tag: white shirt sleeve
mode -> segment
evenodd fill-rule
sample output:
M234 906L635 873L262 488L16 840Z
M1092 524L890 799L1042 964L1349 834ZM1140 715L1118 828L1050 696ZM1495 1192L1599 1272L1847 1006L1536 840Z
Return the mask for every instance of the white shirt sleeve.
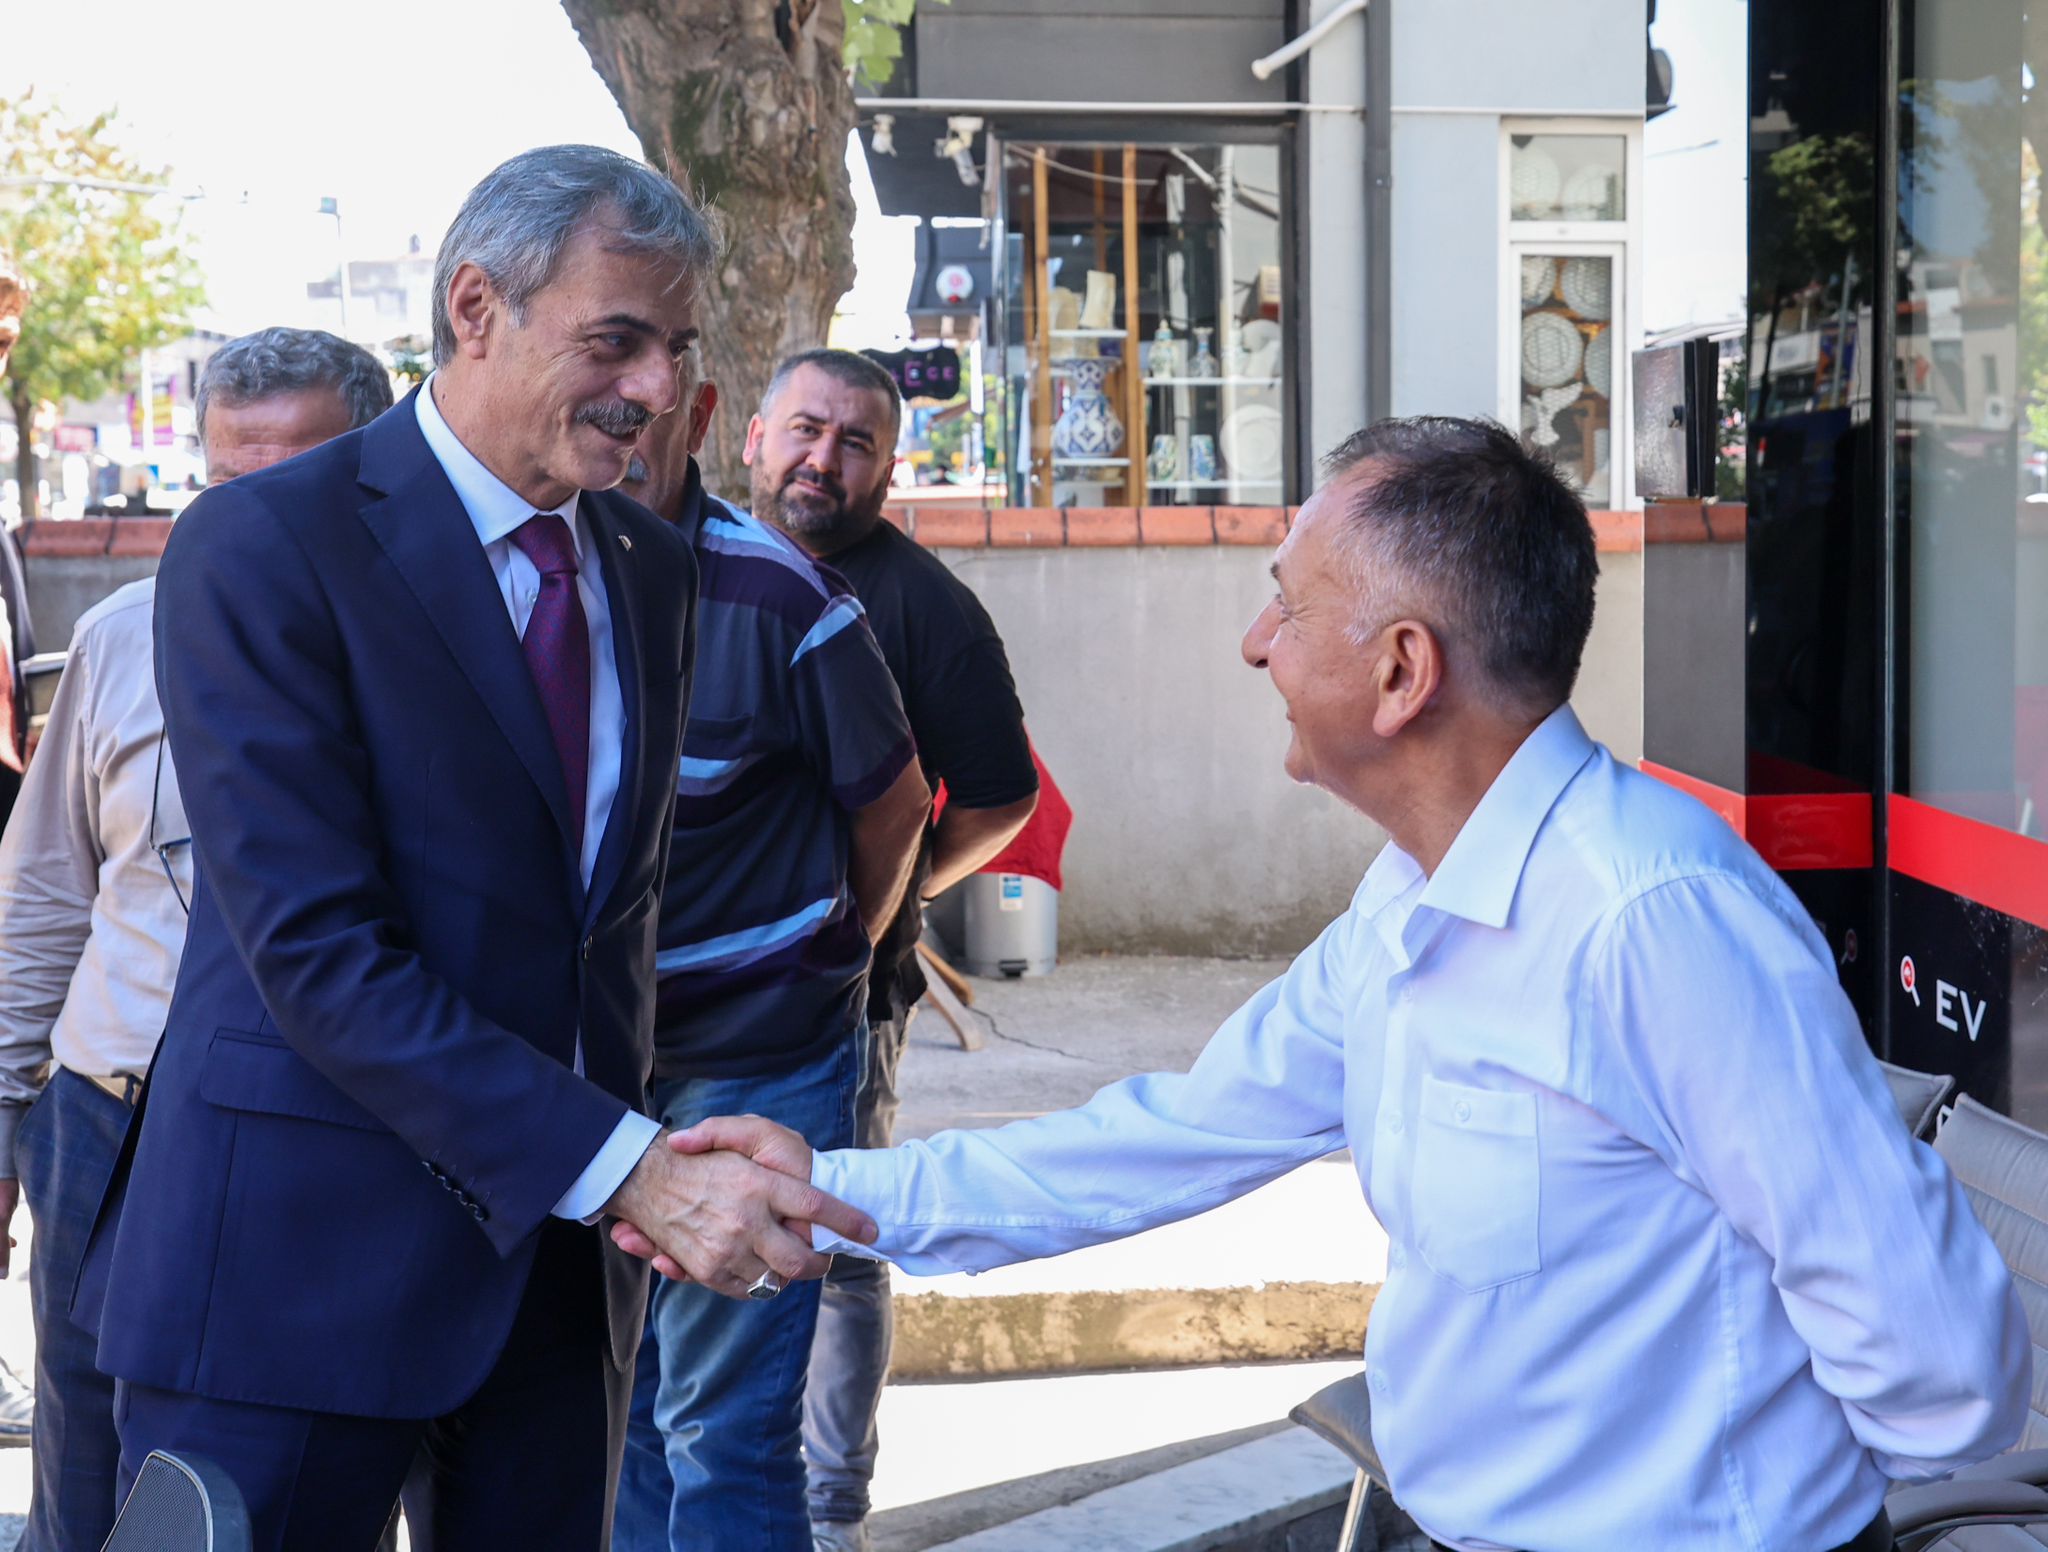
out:
M917 1274L983 1270L1100 1243L1195 1215L1250 1191L1302 1164L1341 1148L1346 999L1343 958L1357 919L1348 915L1332 924L1283 976L1259 991L1221 1026L1187 1074L1145 1074L1110 1085L1082 1107L986 1130L954 1130L888 1150L826 1152L814 1157L812 1179L821 1189L875 1217L881 1233L872 1249L814 1230L817 1249L885 1258Z
M660 1131L660 1124L652 1118L628 1110L594 1158L550 1211L557 1217L591 1224L601 1216L605 1203L611 1199Z
M2025 1420L2032 1364L2027 1328L2004 1263L1939 1155L1907 1135L1818 934L1732 877L1708 875L1663 884L1624 907L1591 962L1592 1028L1617 1047L1647 1107L1645 1141L1774 1260L1773 1281L1791 1325L1811 1348L1813 1375L1842 1404L1851 1432L1895 1479L1933 1478L2011 1445Z
M41 1090L40 1074L51 1058L51 1034L90 932L102 854L97 831L98 775L89 745L90 666L83 639L78 641L61 677L49 718L0 845L0 1178L14 1178L14 1132L22 1114Z

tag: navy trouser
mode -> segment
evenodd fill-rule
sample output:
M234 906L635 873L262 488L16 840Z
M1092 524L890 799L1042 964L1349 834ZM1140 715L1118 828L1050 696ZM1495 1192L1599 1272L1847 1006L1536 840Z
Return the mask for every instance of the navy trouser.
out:
M96 1339L73 1323L67 1311L94 1218L117 1158L133 1107L60 1066L17 1128L17 1177L34 1226L28 1283L37 1341L33 1435L33 1490L22 1552L98 1552L111 1529L119 1501L117 1479L119 1444L114 1422L114 1381L95 1367Z
M702 1287L657 1278L650 1303L650 1324L640 1352L611 1552L811 1552L801 1441L804 1388L819 1304L819 1282L796 1282L769 1301L732 1300ZM857 1036L795 1072L767 1076L678 1079L656 1084L654 1098L663 1123L679 1129L711 1116L754 1113L791 1127L818 1149L850 1144L864 1038Z
M505 1346L479 1390L444 1417L420 1421L367 1418L221 1400L125 1383L118 1387L116 1419L121 1435L123 1493L151 1449L189 1450L213 1460L236 1481L251 1511L255 1552L367 1552L378 1543L401 1488L414 1552L495 1552L528 1547L556 1552L603 1552L618 1441L622 1438L629 1379L612 1365L596 1228L552 1219L542 1228L533 1270Z

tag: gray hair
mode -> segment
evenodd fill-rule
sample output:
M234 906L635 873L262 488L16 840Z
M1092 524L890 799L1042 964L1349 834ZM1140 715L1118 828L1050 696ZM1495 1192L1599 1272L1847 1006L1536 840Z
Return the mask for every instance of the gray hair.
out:
M530 299L550 282L570 238L586 223L599 219L605 227L605 245L613 251L652 255L674 261L682 284L699 285L717 261L720 244L715 224L667 177L644 164L600 147L570 144L538 148L510 158L471 189L441 242L435 266L432 314L434 363L443 366L454 356L455 340L447 298L455 272L464 262L477 265L505 301L515 325L522 325Z
M1545 714L1570 698L1593 620L1598 564L1593 532L1583 501L1543 456L1524 447L1507 429L1490 420L1429 416L1379 421L1352 435L1324 461L1330 477L1351 479L1341 532L1359 585L1359 611L1350 634L1361 643L1413 610L1443 638L1447 654L1470 662L1490 699L1508 709Z
M902 398L895 379L887 369L865 353L822 347L796 353L780 361L762 395L759 411L765 421L780 394L798 370L811 367L844 386L871 391L882 396L887 406L889 428L881 452L892 451L901 428Z
M197 382L195 412L198 432L203 442L209 405L216 400L233 407L280 395L320 388L331 388L344 402L352 428L365 426L394 404L390 373L365 349L324 331L272 326L231 340L207 358Z

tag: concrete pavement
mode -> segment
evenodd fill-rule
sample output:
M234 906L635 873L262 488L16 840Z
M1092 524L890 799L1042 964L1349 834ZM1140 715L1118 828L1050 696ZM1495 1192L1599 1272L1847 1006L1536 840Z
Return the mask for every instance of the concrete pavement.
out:
M878 1552L915 1552L1243 1444L1328 1380L1354 1370L1371 1290L1384 1276L1385 1246L1344 1156L1305 1167L1228 1208L1124 1241L974 1277L896 1278L901 1342L911 1376L953 1375L954 1383L893 1383L884 1398L875 1526ZM1046 979L974 983L978 1005L992 1020L985 1050L963 1053L938 1018L916 1020L903 1072L902 1137L922 1136L951 1125L987 1126L1081 1102L1103 1084L1139 1071L1187 1067L1220 1020L1283 966L1282 962L1106 958L1074 960ZM0 1283L0 1355L26 1375L34 1358L25 1277L30 1238L25 1211L18 1216L15 1279ZM29 1452L0 1450L0 1552L12 1548L30 1491ZM1318 1362L1244 1362L1278 1356Z

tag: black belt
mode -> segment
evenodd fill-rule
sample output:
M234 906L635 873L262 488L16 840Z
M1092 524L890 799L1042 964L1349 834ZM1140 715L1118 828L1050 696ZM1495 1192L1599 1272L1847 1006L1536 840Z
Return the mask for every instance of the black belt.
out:
M1892 1552L1895 1545L1894 1530L1882 1507L1875 1519L1854 1537L1830 1552ZM1430 1544L1438 1552L1458 1552L1433 1539Z

